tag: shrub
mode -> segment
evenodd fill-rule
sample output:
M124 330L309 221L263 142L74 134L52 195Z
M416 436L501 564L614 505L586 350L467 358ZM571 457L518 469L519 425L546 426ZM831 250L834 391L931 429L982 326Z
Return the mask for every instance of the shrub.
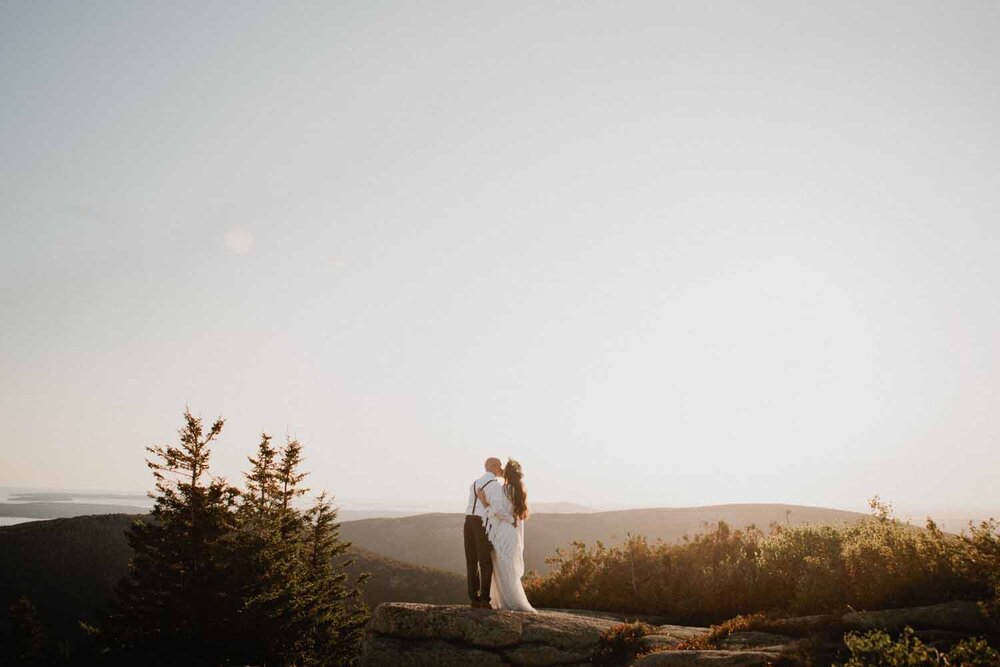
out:
M873 516L854 525L774 527L766 534L754 527L735 529L721 522L706 532L679 544L651 543L642 536L629 535L622 545L609 546L599 543L591 548L577 541L548 561L555 568L547 577L530 576L525 583L532 600L539 606L594 609L664 615L679 623L708 624L755 612L818 614L852 607L869 609L932 604L954 599L983 600L985 609L1000 620L1000 526L994 521L985 522L958 536L944 533L930 519L923 529L893 519L890 508L876 499L872 500Z
M625 665L641 651L641 638L652 632L653 628L646 623L634 621L619 624L611 627L601 633L598 644L597 659L598 663L604 665Z
M991 647L984 638L971 638L962 641L951 649L947 655L948 665L967 667L985 667L1000 664L1000 653Z
M994 666L1000 663L1000 653L990 647L986 641L980 638L966 639L956 645L947 653L943 653L922 643L914 634L911 628L907 627L895 641L885 631L877 630L862 634L852 633L845 635L844 641L850 653L849 660L838 667L939 667L943 666L980 667Z
M913 635L912 629L906 628L898 640L894 640L884 631L872 631L864 634L850 633L844 636L844 642L850 652L850 659L840 667L887 667L932 666L942 664L940 655L938 651L925 645Z

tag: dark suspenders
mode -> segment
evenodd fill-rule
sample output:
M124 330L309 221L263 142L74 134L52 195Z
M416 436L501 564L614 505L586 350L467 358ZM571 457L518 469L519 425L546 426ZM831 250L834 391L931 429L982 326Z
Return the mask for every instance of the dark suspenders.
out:
M477 506L478 500L478 495L476 492L475 482L473 482L474 499L474 503L472 511L474 515ZM494 479L489 480L479 489L484 489L488 484L496 481L495 477Z

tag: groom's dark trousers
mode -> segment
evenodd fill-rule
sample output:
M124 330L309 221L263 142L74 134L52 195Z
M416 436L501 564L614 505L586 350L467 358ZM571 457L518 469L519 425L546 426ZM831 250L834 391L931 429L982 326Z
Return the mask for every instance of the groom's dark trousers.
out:
M490 592L493 570L491 551L492 547L487 536L482 519L476 515L466 515L464 527L464 542L467 567L468 589L470 600L486 602L490 602Z

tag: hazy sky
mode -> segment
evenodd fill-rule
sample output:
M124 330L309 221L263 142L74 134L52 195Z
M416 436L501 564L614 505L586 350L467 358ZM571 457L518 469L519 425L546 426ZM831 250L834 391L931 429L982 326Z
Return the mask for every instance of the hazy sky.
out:
M186 403L205 417L229 419L216 453L216 472L236 478L261 429L304 440L312 484L344 497L402 502L453 497L460 512L466 486L488 454L521 459L532 498L598 504L681 505L767 501L857 507L875 493L901 504L1000 506L1000 2L558 2L480 3L24 2L0 3L0 485L137 489L150 487L143 446L173 441Z

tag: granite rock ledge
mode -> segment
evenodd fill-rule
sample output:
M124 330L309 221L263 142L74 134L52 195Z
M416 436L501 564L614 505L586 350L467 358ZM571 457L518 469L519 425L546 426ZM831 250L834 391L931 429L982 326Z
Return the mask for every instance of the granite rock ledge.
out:
M464 606L443 606L409 603L385 603L376 608L371 619L362 663L364 667L416 667L426 665L438 665L442 667L478 666L543 667L593 665L592 659L598 650L600 636L603 631L621 622L621 618L557 611L541 611L536 614L476 609ZM705 627L661 626L658 630L666 640L678 641L707 632Z

